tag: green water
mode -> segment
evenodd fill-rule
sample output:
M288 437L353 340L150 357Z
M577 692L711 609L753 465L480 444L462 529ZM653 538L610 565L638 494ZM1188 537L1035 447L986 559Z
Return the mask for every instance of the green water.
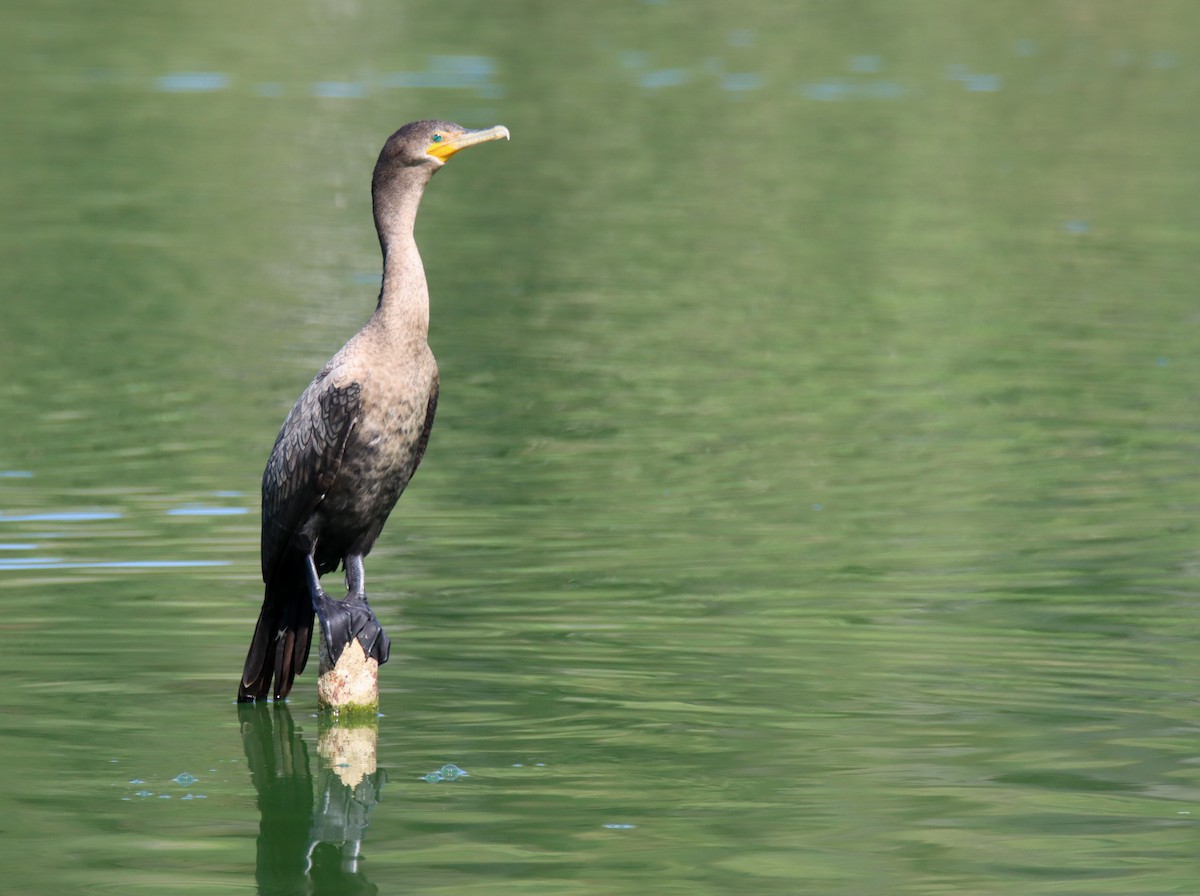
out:
M0 891L18 894L110 893L802 894L1170 894L1200 889L1198 418L1198 9L1175 3L613 3L134 3L10 5L0 10L0 646ZM377 769L351 794L324 757L311 672L286 706L239 714L232 697L259 604L257 480L280 421L313 372L371 312L380 268L367 191L375 153L394 127L421 116L509 126L514 138L457 156L429 188L417 231L430 281L443 398L427 458L366 566L373 604L393 638L377 731ZM423 778L451 762L469 773L452 781Z

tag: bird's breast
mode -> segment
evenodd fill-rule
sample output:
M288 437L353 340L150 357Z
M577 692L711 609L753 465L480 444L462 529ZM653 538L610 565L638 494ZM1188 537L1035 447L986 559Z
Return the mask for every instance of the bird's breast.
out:
M358 417L348 439L340 468L326 495L326 509L346 517L354 517L361 523L369 522L389 512L410 478L420 458L418 454L435 373L426 374L420 371L409 371L404 377L382 382L375 376L364 382Z

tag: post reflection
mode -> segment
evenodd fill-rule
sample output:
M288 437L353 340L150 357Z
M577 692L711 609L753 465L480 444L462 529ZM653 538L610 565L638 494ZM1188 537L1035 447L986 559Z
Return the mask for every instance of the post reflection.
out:
M238 705L243 743L261 816L257 847L256 880L261 896L308 894L375 894L379 889L368 881L360 866L361 847L370 814L378 800L387 774L374 763L377 727L373 719L368 723L344 727L333 721L321 725L319 740L320 761L314 788L308 744L295 725L286 703Z

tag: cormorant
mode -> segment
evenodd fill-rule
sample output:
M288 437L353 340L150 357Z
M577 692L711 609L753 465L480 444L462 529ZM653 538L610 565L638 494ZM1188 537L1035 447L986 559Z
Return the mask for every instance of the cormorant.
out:
M272 690L276 700L286 696L309 655L314 615L319 619L333 663L353 638L358 638L366 655L385 663L391 644L367 604L363 563L424 453L434 418L438 395L438 370L428 343L429 301L426 279L414 235L414 224L422 194L430 179L454 153L478 143L510 137L504 126L472 131L446 121L418 121L403 126L386 141L375 167L372 182L373 213L384 259L381 291L373 316L322 369L296 402L279 432L263 475L261 557L265 596L238 690L240 703L265 698ZM319 578L342 565L348 590L344 601L327 597Z

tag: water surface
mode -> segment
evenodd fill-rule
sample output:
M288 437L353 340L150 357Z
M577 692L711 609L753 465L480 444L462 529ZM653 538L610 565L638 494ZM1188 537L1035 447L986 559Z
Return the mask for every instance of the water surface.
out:
M1184 5L946 9L940 4L842 6L657 2L560 5L366 4L127 4L0 11L3 194L0 357L0 580L5 691L0 736L0 861L12 893L428 892L467 893L1180 893L1195 889L1197 817L1197 453L1196 146L1197 14ZM428 456L367 564L373 603L392 636L373 770L346 785L306 675L287 706L239 710L231 701L259 602L257 480L280 421L313 372L371 312L380 264L369 212L368 174L382 140L405 120L433 116L511 128L513 141L463 153L430 186L417 232L430 280L443 399Z

